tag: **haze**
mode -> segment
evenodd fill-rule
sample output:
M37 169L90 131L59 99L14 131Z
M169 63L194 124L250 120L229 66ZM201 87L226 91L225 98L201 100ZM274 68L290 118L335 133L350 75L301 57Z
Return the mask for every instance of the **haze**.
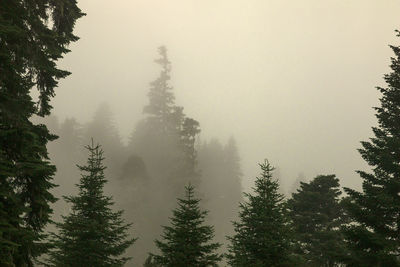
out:
M243 188L249 187L258 171L257 162L267 158L280 169L283 186L290 185L301 171L308 178L320 173L336 173L344 186L357 186L361 182L354 170L365 167L356 149L360 147L359 142L372 136L370 127L376 123L372 108L377 104L379 96L374 86L383 84L382 75L387 72L391 53L388 44L395 42L394 29L398 26L397 11L400 7L400 2L395 0L377 1L320 1L316 0L296 1L122 1L84 0L78 4L89 15L77 22L76 33L82 39L71 47L72 52L60 64L74 74L62 81L53 102L55 115L61 118L74 117L83 122L88 121L100 103L108 102L114 113L117 125L126 141L147 102L148 83L156 77L158 70L153 60L157 55L156 47L166 44L172 63L172 77L177 103L185 107L186 114L198 120L202 129L201 138L219 137L224 140L233 134L238 142L244 173Z
M58 170L55 181L59 186L55 191L55 196L74 194L80 174L73 164L84 162L86 154L82 154L82 142L88 142L91 136L103 143L107 160L109 185L107 190L114 198L118 207L124 209L127 220L134 223L131 234L140 237L135 246L126 252L134 257L133 265L142 263L149 253L154 251L154 240L161 235L161 225L166 225L178 193L164 188L169 182L165 178L165 167L159 167L157 159L159 147L139 132L143 129L143 108L149 104L148 94L150 85L160 74L160 66L153 61L159 56L158 46L166 46L172 66L172 85L176 105L184 107L184 114L200 123L201 133L196 142L198 153L198 168L201 174L199 193L210 213L209 221L216 228L216 240L224 245L220 252L226 251L226 236L232 233L231 221L237 217L237 204L240 200L240 167L242 171L242 191L249 191L260 171L258 164L266 158L276 167L275 177L279 178L282 192L288 196L294 190L299 180L310 180L319 174L336 174L344 187L360 188L361 179L355 171L369 169L357 151L362 140L368 140L372 135L371 127L377 124L372 107L378 105L380 96L375 87L384 85L383 74L388 73L392 52L388 45L397 43L394 31L399 25L396 19L400 1L316 1L117 1L85 0L78 3L87 16L78 21L75 32L81 39L69 48L73 50L61 62L61 67L71 71L72 75L61 81L53 102L53 113L59 120L59 133L48 122L51 130L60 135L60 139L49 146L50 155ZM62 200L55 205L55 221L59 220L59 214L68 214L68 208ZM172 158L176 149L169 144L158 160ZM236 164L236 149L231 137L235 138L241 167ZM81 133L73 121L67 118L75 118L82 125ZM125 146L120 145L121 136ZM107 105L113 114L111 118Z

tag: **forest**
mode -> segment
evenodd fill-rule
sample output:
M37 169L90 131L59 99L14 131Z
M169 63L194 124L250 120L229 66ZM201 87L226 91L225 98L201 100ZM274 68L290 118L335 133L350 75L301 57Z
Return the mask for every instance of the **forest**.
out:
M229 138L202 138L203 124L179 102L173 80L174 66L168 45L155 46L152 60L157 78L148 81L146 100L140 107L142 114L138 120L132 119L133 129L125 141L117 124L113 108L106 102L102 102L88 121L72 116L65 118L56 115L52 104L61 81L69 79L75 74L60 67L59 62L69 53L74 54L73 44L81 42L75 31L76 23L92 14L81 10L76 0L0 1L0 266L77 266L171 266L175 267L228 266L322 266L400 266L400 31L395 31L397 43L391 44L390 71L383 76L384 86L378 86L379 102L373 109L376 121L368 140L362 140L358 152L367 167L355 171L362 187L342 186L342 178L333 173L310 175L300 174L283 187L282 168L267 157L252 163L259 175L246 178L240 144L233 133ZM245 181L252 181L249 188L243 186Z

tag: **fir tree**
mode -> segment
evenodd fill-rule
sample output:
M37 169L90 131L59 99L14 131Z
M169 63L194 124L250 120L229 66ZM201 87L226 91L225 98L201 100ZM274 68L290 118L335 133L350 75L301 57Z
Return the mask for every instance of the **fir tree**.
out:
M94 145L93 140L91 145L86 147L89 152L89 157L86 166L78 166L82 173L79 185L78 183L79 192L78 196L69 196L64 198L67 202L72 204L72 212L68 215L63 217L63 222L55 224L59 230L59 233L54 235L53 245L55 249L50 254L50 262L56 266L123 266L130 258L121 256L129 246L133 244L135 239L127 237L127 231L132 224L126 224L122 218L122 211L113 212L112 207L113 203L112 198L104 195L103 188L107 181L104 175L105 168L102 162L104 159L102 150L99 145Z
M299 252L305 261L305 266L327 266L325 267L337 266L340 262L345 252L344 247L344 240L340 228L344 221L344 211L339 199L341 194L339 180L335 175L321 175L314 178L310 183L300 182L300 187L297 192L292 194L292 198L288 202L290 211L290 215L294 225L295 237L299 247Z
M34 259L45 251L43 230L50 219L51 210L50 204L56 200L49 191L53 188L52 179L56 168L49 163L46 146L49 141L53 140L57 137L51 134L44 125L34 124L30 120L33 115L44 116L49 115L51 110L50 101L53 96L59 80L68 76L69 72L57 68L56 62L68 52L68 45L78 39L73 33L75 21L83 15L77 5L75 0L42 1L26 0L18 1L2 1L0 11L0 152L2 163L7 166L7 171L0 171L0 212L1 216L0 235L0 249L0 257L3 266L32 266ZM37 90L39 95L37 103L31 98L32 89Z
M158 76L150 85L148 96L149 103L143 109L145 117L135 128L128 146L129 157L123 169L124 181L127 185L131 181L131 187L138 191L135 197L131 197L131 192L126 198L139 202L133 203L137 208L132 209L135 217L135 225L139 232L146 233L138 242L139 249L135 249L135 258L144 262L149 251L153 249L159 226L167 223L169 212L174 207L175 199L183 193L185 185L189 182L199 185L199 175L196 169L196 164L197 155L195 147L196 137L200 131L198 122L186 116L183 111L183 107L176 105L171 80L171 65L166 47L159 47L159 56L155 61L161 70ZM159 192L156 196L146 192Z
M391 66L392 72L384 76L387 86L386 88L377 87L383 95L380 99L380 107L375 108L379 126L371 128L375 136L368 141L361 142L363 148L358 150L362 157L372 167L372 172L358 171L363 180L361 192L345 188L350 198L346 201L349 215L356 222L346 227L345 232L351 251L348 260L349 266L400 266L400 160L400 46L391 46L395 55L391 60ZM400 31L396 32L400 38Z
M160 57L154 61L162 67L160 74L155 81L151 82L148 95L149 99L149 104L144 107L144 113L146 117L142 122L138 124L132 136L130 145L131 149L139 156L143 158L149 170L153 170L153 176L159 178L168 179L168 184L175 189L179 188L178 192L186 184L188 179L193 181L197 176L195 172L196 156L196 152L194 146L196 137L200 131L198 122L191 118L186 117L183 111L183 107L175 105L175 97L173 93L173 88L170 83L171 75L171 63L168 57L166 48L162 45L159 49Z
M93 138L102 144L103 149L107 152L108 158L104 161L107 166L107 172L113 177L120 177L121 173L122 165L123 160L127 158L125 151L125 148L122 143L120 135L116 126L113 113L111 109L107 103L102 103L98 108L95 113L92 120L84 126L83 133L85 140L90 140L90 138Z
M239 221L234 223L235 233L233 236L228 238L231 243L229 246L228 261L231 266L250 266L254 267L275 266L291 266L290 253L290 227L283 195L279 193L279 185L277 181L272 178L273 167L266 161L260 165L262 171L260 176L255 181L254 195L246 193L243 195L248 199L240 204Z
M223 257L215 252L220 246L218 243L210 243L214 235L214 231L212 226L203 225L208 211L201 211L199 207L200 199L194 198L194 187L190 185L186 187L186 197L183 199L178 199L178 208L173 211L173 216L171 219L171 226L164 226L163 237L162 241L156 240L155 242L161 253L160 255L154 255L154 262L162 266L183 267L217 266L217 264Z
M210 211L209 221L215 228L215 240L223 245L227 244L226 235L233 235L233 226L230 222L237 219L238 209L238 203L242 201L242 195L241 180L242 174L240 164L240 159L235 140L231 137L224 147L218 140L213 139L209 142L204 142L198 149L198 164L201 176L200 192L204 192L204 196L203 207Z

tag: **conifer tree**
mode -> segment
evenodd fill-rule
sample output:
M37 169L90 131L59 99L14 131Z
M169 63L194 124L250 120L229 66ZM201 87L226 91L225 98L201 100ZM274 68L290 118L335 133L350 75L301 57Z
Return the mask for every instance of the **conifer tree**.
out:
M210 211L209 221L215 227L215 240L223 245L227 244L226 235L233 235L233 226L231 222L237 219L238 209L238 205L242 200L242 195L241 180L242 176L239 153L233 136L224 146L216 139L203 143L198 149L198 164L201 175L200 192L204 193L203 203L203 207Z
M200 131L198 122L186 116L183 111L183 107L176 105L171 80L171 64L166 48L162 46L158 49L159 55L155 61L161 70L156 79L150 85L148 96L149 103L144 107L143 112L145 116L136 126L128 146L128 152L129 156L123 169L123 180L125 184L131 183L130 185L137 193L134 198L129 191L126 198L130 198L137 208L131 209L135 217L135 225L139 232L145 233L138 243L139 249L135 249L135 258L144 262L149 251L153 249L159 226L167 223L169 212L174 207L175 199L183 193L185 185L190 181L195 186L199 184L199 175L196 169L196 161L197 155L195 147L195 140ZM148 192L157 192L157 195L146 193Z
M368 141L361 142L363 148L358 150L362 157L372 168L372 172L358 171L363 181L361 192L348 188L344 188L350 197L346 202L348 211L354 223L345 228L345 232L351 251L348 260L349 266L400 266L400 160L400 46L391 46L395 55L391 60L391 66L392 72L383 76L388 86L384 88L377 88L382 94L380 101L380 107L375 108L379 126L371 128L375 136ZM400 32L396 31L399 37Z
M105 167L102 162L104 160L102 148L98 145L94 145L92 140L92 144L86 147L89 152L89 157L86 166L78 166L82 173L79 185L78 183L79 192L78 196L69 196L64 198L67 202L72 204L72 212L68 215L63 217L63 222L55 224L59 230L59 234L54 234L53 244L54 248L50 254L50 262L56 266L122 266L131 258L122 256L126 249L134 243L135 239L127 237L127 232L131 224L126 224L122 218L123 211L113 212L112 207L113 203L112 198L104 195L103 188L107 181L104 175Z
M249 266L255 267L274 266L292 266L290 254L290 228L286 205L283 195L279 193L279 185L277 181L272 178L272 172L274 168L266 161L260 165L262 172L255 182L254 194L244 193L247 200L240 204L239 221L234 222L235 234L228 238L231 243L229 246L228 261L231 266L236 266L240 267Z
M310 183L300 182L300 187L297 192L292 194L292 198L288 202L288 204L295 234L295 239L299 249L299 253L304 259L304 266L322 266L329 267L337 266L341 261L345 252L343 236L339 229L344 222L344 212L339 198L341 194L339 179L332 175L321 175L316 177Z
M179 267L195 267L216 266L223 257L215 252L220 246L218 243L211 243L214 235L214 231L212 226L204 225L205 219L208 211L201 211L199 207L200 199L194 198L194 187L190 185L185 188L186 195L184 199L178 199L178 207L173 212L173 216L171 219L171 226L163 226L164 229L161 241L157 240L155 242L161 253L160 255L154 255L154 262L162 266Z
M50 204L56 200L49 191L53 187L52 180L55 171L55 167L49 163L46 146L48 142L53 140L57 137L49 133L46 126L32 123L30 119L33 115L44 116L49 115L51 110L50 100L53 96L59 80L68 76L69 72L57 68L56 62L68 52L68 45L78 39L73 33L75 23L83 14L78 7L75 0L42 1L26 0L18 1L2 1L0 11L0 154L3 162L7 167L7 171L0 171L0 212L1 216L0 235L0 248L18 245L11 249L0 249L0 257L3 266L32 266L34 259L45 251L43 230L50 219L51 210ZM33 89L38 91L38 101L34 101L31 96Z
M154 61L161 66L161 71L157 79L150 83L150 89L148 94L149 102L144 108L144 113L146 117L142 122L138 124L132 136L130 145L131 150L143 158L148 168L153 170L153 176L159 178L168 179L168 184L181 189L188 179L193 181L195 177L196 152L194 146L196 136L200 133L199 123L195 120L186 116L183 111L183 107L176 105L172 87L170 83L171 75L171 63L168 56L166 47L162 46L158 48L160 57Z

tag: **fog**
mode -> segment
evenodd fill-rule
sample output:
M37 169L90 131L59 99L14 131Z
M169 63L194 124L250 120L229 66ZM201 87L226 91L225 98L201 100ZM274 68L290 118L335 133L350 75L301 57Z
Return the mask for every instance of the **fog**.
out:
M106 103L113 114L116 135L120 135L123 143L121 147L128 145L130 136L143 116L143 107L148 104L149 83L157 78L160 68L153 62L158 56L157 47L166 45L172 66L171 82L177 105L184 107L184 113L199 122L201 131L198 144L204 141L219 142L223 148L232 136L236 140L242 173L242 187L245 192L250 189L259 170L258 163L266 158L279 169L279 178L284 192L289 193L299 175L307 181L319 174L337 174L342 186L359 188L361 181L355 170L368 168L357 151L361 141L372 136L371 126L377 125L372 107L378 105L379 95L375 87L383 85L383 75L388 72L392 52L387 44L397 43L394 30L400 26L397 19L400 2L394 0L376 1L356 0L350 1L320 0L288 1L275 0L243 1L175 1L131 1L80 0L78 5L88 15L77 22L76 33L81 39L70 47L72 51L61 61L60 66L72 72L71 76L61 81L53 102L53 113L61 123L67 118L74 118L82 126L92 121L98 108ZM56 181L65 186L58 189L58 194L73 192L73 183ZM122 164L128 158L128 152L125 159L117 159Z

